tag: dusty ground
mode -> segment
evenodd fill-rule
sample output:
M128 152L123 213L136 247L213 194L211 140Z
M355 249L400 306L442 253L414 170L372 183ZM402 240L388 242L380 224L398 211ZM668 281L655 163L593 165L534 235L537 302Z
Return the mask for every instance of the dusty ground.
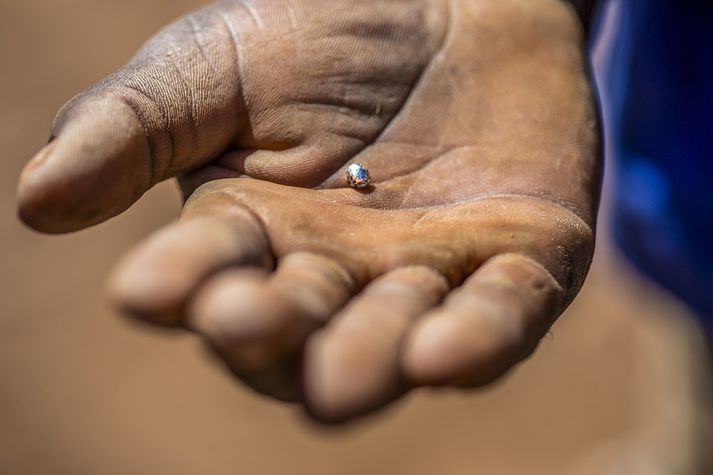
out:
M0 473L7 474L315 474L535 474L608 473L602 466L637 467L620 473L686 473L694 436L691 427L696 336L679 308L638 281L604 245L600 247L592 276L580 297L533 358L502 383L479 393L420 393L382 415L347 430L325 431L305 422L298 413L257 396L228 377L191 337L152 330L119 319L103 299L103 282L117 257L149 232L176 216L179 199L171 184L161 185L123 217L92 230L59 238L42 237L23 228L14 217L14 185L23 162L43 144L52 115L64 101L126 60L145 38L169 20L201 3L195 0L0 0L0 141L3 159L0 163L0 361ZM652 451L672 465L655 464L662 471L648 471Z

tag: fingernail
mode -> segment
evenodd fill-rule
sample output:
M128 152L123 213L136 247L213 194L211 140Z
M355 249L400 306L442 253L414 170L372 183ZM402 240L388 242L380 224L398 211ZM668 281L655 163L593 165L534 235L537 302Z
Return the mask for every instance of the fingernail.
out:
M34 172L43 165L48 162L50 157L52 156L52 152L56 146L57 142L53 140L53 141L49 143L32 158L28 163L22 173L23 176L29 173L33 173Z

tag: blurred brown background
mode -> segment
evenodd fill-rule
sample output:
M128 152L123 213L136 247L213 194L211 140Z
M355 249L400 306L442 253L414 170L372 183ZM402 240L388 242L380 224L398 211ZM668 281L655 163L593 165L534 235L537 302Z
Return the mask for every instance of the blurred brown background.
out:
M24 162L43 145L53 114L67 99L118 67L161 25L203 3L197 0L0 0L0 144L2 153L0 223L0 473L5 474L430 474L696 474L697 452L704 418L701 408L700 336L684 310L634 276L609 249L605 226L592 275L580 297L541 346L536 355L498 385L476 393L421 392L383 414L343 430L324 430L310 424L295 410L258 397L232 379L204 353L192 337L137 326L117 317L103 299L103 283L117 257L148 233L174 218L180 204L172 184L161 185L123 216L97 228L68 236L52 238L31 233L16 221L14 209L14 184Z

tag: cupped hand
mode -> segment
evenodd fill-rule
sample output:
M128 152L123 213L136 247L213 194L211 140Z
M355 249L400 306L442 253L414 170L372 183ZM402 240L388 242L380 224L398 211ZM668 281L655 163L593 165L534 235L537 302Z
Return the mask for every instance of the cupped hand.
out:
M583 31L572 8L561 0L327 0L233 0L216 4L183 19L156 35L126 67L68 103L55 119L51 143L28 164L19 187L20 217L33 228L52 233L72 231L101 222L125 210L155 183L177 175L187 198L180 220L157 233L123 259L110 286L113 298L126 311L153 323L186 327L202 336L237 376L257 390L283 400L299 401L319 421L340 422L376 410L418 386L478 386L491 382L529 355L579 290L591 261L601 170L597 114L583 56ZM361 162L371 173L373 184L362 192L348 187L343 175L347 163Z

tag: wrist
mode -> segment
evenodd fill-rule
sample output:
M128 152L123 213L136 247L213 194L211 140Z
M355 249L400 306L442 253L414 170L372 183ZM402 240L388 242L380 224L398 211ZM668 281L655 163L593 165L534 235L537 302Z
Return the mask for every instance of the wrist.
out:
M581 20L584 25L585 29L589 29L595 8L599 0L568 0L574 7L579 15Z

